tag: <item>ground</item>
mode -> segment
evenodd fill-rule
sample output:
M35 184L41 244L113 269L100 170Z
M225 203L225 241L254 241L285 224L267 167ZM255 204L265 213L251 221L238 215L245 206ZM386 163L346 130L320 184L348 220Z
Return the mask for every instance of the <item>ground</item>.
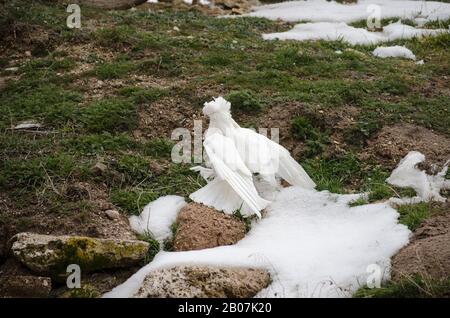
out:
M174 194L185 196L202 186L203 180L189 170L190 164L173 164L170 159L172 130L179 127L192 128L194 119L204 119L201 114L202 104L218 94L233 100L232 112L237 121L247 127L280 128L280 143L290 149L321 189L342 193L370 191L369 201L377 201L409 191L390 188L384 181L398 161L411 149L426 153L428 171L435 164L442 165L450 156L450 34L430 38L396 41L409 47L426 64L418 65L409 60L376 58L371 55L374 46L352 47L342 42L323 42L263 41L260 34L288 30L292 24L258 18L217 19L214 14L218 12L181 5L175 9L163 5L143 5L136 10L114 11L82 8L82 30L68 29L65 23L67 16L65 6L49 1L15 1L0 5L3 14L0 20L0 150L0 259L5 260L9 237L20 231L59 234L82 234L101 237L133 237L125 216L139 213L145 204L163 195ZM400 220L412 228L444 204L420 206L427 211L414 218L404 217ZM14 130L15 125L26 120L32 120L44 126L37 130ZM110 220L104 212L115 208L123 214L120 222ZM404 209L404 216L418 208L411 206ZM448 28L450 21L441 21L442 27Z

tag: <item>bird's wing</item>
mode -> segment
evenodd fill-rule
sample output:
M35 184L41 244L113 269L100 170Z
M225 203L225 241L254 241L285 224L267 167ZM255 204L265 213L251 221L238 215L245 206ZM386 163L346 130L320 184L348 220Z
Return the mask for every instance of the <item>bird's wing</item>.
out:
M214 178L215 174L214 175L214 170L210 168L206 168L201 166L195 166L189 169L196 172L198 172L205 181L209 181Z
M254 172L258 172L267 177L278 175L292 185L311 189L315 188L316 185L303 168L289 153L289 151L277 143L269 139L265 136L257 133L249 129L242 128L238 130L233 130L235 133L231 135L241 155L244 159L245 164Z
M260 217L261 216L260 211L266 207L270 202L263 199L259 196L253 183L252 174L248 168L246 167L235 146L232 139L220 134L214 134L205 139L204 146L213 168L217 176L228 183L232 188L250 208L252 211Z

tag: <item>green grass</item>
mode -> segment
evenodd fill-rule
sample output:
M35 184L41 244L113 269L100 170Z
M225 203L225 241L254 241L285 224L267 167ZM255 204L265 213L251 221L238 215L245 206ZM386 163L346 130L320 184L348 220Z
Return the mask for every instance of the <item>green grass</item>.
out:
M308 159L302 162L305 169L314 181L316 182L318 190L328 190L335 193L342 193L346 192L345 189L356 177L361 176L361 163L354 154L350 153L341 156L330 158L322 158Z
M109 63L103 63L97 66L94 71L97 77L102 80L122 78L129 74L135 67L133 63L128 61L116 61Z
M400 215L399 221L413 231L420 225L422 221L432 215L432 204L423 202L425 203L412 204L410 205L402 205L396 208L399 213Z
M125 46L128 46L135 42L136 40L135 36L137 32L136 28L128 25L119 25L114 27L107 27L96 30L93 35L94 39L99 45L107 47L117 48L121 48Z
M130 87L125 87L119 90L119 95L130 98L137 104L150 104L156 101L165 96L169 95L168 91L158 88L143 88L132 86L128 86Z
M101 132L97 134L88 134L80 136L76 136L68 137L63 140L63 145L67 151L71 151L85 155L102 154L106 152L128 151L137 148L138 146L135 140L125 133L113 134L109 132Z
M178 224L179 223L175 222L171 225L170 230L171 228L171 236L164 241L163 244L163 249L166 251L174 251L174 244L178 228Z
M59 154L54 154L42 157L37 157L32 159L14 160L7 160L2 162L1 167L3 172L0 177L0 188L7 189L22 187L31 188L41 185L50 179L54 182L66 179L70 174L74 172L76 165L74 158L72 156L61 153Z
M11 123L16 123L25 120L34 120L51 126L60 127L72 121L75 121L77 116L77 104L82 101L82 96L75 90L70 90L62 88L54 84L47 84L43 83L40 86L23 91L21 85L14 84L6 88L1 97L2 105L0 109L0 130L9 127Z
M157 175L153 175L149 167L148 161L142 161L133 157L127 159L126 165L122 162L122 168L118 169L123 172L123 177L119 183L112 183L114 187L111 193L110 198L112 202L123 210L126 214L139 214L145 205L163 195L178 195L186 197L191 193L197 190L205 184L204 180L195 173L190 170L188 165L176 164L172 164L166 169L164 173ZM135 178L129 176L133 174Z
M123 174L125 179L127 183L141 183L146 179L152 177L152 174L149 163L149 159L139 155L124 154L116 161L114 165L116 170Z
M138 239L146 242L149 243L149 249L147 254L144 260L144 264L151 262L156 255L160 250L160 245L158 241L154 238L153 234L147 231L142 234L138 235Z
M255 96L253 92L249 90L241 90L239 91L233 91L226 95L225 98L227 100L231 103L231 108L233 112L257 113L262 109L263 105L259 98Z
M356 200L350 202L349 205L351 207L359 206L363 205L368 204L368 202L365 198L361 197Z
M174 142L170 140L162 138L155 138L143 144L143 153L149 156L160 158L170 158L172 149L173 145L174 147Z
M145 192L141 190L137 190L131 189L128 190L124 189L117 189L112 192L110 198L112 203L119 207L128 214L133 215L138 215L141 213L144 206L157 198L156 194L152 192Z
M307 157L311 157L322 154L326 148L329 143L329 138L326 132L321 131L321 129L313 126L312 120L302 116L298 116L293 118L291 122L291 134L297 139L305 143L305 147L304 154Z
M246 233L250 231L251 230L252 220L255 218L251 217L244 217L241 212L240 210L237 210L233 212L233 217L241 221L245 224L245 231Z
M34 72L38 72L43 70L52 71L67 71L73 69L75 66L75 61L71 58L56 59L50 58L45 58L43 59L32 60L26 64L22 67L22 71L30 73Z
M80 120L87 131L95 133L107 132L111 133L129 131L137 126L137 107L132 103L126 100L114 99L110 99L108 100L103 100L92 103L81 110Z
M426 279L419 277L412 278L405 278L404 280L397 282L390 282L379 288L375 288L371 289L366 287L359 290L352 296L358 298L425 298L448 297L450 292L450 280L446 280L438 281Z

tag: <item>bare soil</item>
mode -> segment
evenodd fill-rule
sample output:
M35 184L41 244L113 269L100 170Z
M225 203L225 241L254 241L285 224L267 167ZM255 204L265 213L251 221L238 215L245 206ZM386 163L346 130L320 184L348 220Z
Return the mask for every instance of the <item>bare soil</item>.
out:
M442 212L425 220L422 224L413 234L410 244L403 248L392 260L392 276L393 280L399 280L407 278L412 278L418 274L426 280L443 280L447 279L450 272L450 204L447 204L442 207Z
M375 159L392 170L406 154L411 151L419 151L425 155L428 166L435 165L441 168L450 157L450 138L423 127L411 124L403 124L405 123L391 126L386 126L373 138L369 141L367 146L361 154L362 159L371 158Z

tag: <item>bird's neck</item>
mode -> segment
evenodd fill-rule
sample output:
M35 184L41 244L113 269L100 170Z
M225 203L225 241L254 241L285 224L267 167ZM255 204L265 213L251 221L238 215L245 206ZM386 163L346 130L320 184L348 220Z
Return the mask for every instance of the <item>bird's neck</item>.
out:
M232 118L230 113L217 112L219 113L212 114L210 117L210 127L213 127L222 131L222 133L226 134L226 131L229 129L239 128L239 126Z

